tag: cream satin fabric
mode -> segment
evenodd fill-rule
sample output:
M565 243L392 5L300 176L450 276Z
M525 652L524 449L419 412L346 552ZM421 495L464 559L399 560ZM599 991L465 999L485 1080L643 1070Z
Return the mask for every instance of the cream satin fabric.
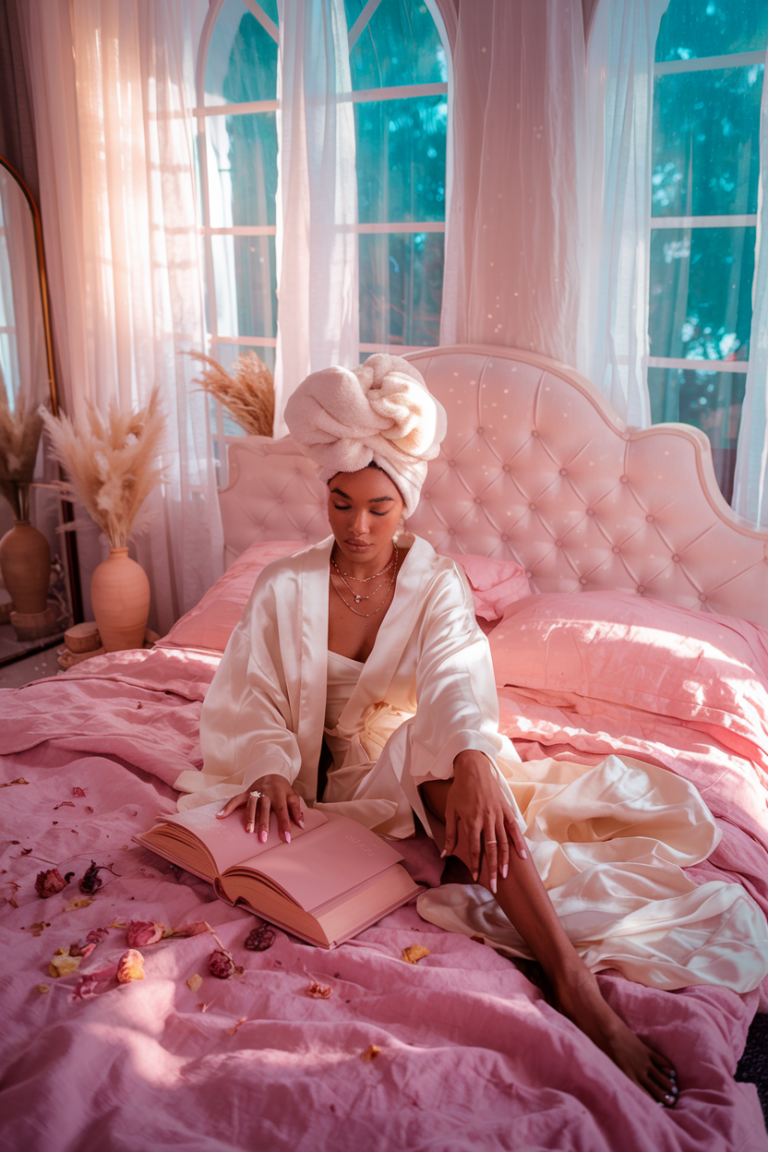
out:
M714 982L743 992L755 987L768 972L768 929L764 916L739 885L715 882L696 887L681 869L706 859L720 839L715 822L693 785L663 769L612 755L595 767L549 760L521 763L510 741L498 733L498 706L488 644L475 623L471 594L452 561L436 555L430 545L416 537L402 565L393 604L331 735L348 746L341 764L330 774L323 806L349 816L387 836L400 839L413 833L413 810L429 828L417 787L423 780L451 778L454 758L464 747L485 751L525 833L536 865L572 942L593 970L614 967L642 983L667 989ZM204 705L201 724L204 771L182 773L175 786L192 794L179 800L181 808L236 794L268 771L284 774L309 803L316 802L317 772L326 708L329 563L331 539L266 567L221 662ZM530 955L490 895L477 885L433 889L418 898L420 915L443 928L483 937L512 955Z

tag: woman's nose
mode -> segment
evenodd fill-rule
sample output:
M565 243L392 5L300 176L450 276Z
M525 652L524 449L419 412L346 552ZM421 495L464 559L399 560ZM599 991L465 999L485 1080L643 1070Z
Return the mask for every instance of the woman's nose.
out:
M369 515L366 509L361 509L353 512L351 529L357 536L363 536L367 533L369 525Z

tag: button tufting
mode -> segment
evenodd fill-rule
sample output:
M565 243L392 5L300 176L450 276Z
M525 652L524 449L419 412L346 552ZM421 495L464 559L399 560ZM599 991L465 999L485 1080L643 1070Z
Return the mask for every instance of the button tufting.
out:
M477 430L477 434L481 435L484 434L484 428L482 427L478 427Z
M476 497L475 499L475 503L477 504L481 504L482 502L480 497Z
M580 584L582 585L586 585L587 581L587 579L583 577L581 577L580 580Z
M623 485L624 484L628 483L628 479L630 479L625 475L620 476L620 481Z
M505 472L509 472L510 470L510 466L509 464L505 464L503 467L503 471Z
M421 495L426 499L430 499L431 497L431 492L425 492Z
M638 585L637 590L638 593L642 594L645 590L645 586L642 585Z
M448 534L451 535L455 535L455 529L453 528L449 528L448 530Z
M528 571L526 572L526 576L528 579L532 579L533 577L532 571Z
M655 518L651 515L647 515L645 520L649 523L653 523Z
M539 438L540 433L536 430L533 430L531 434L532 438Z
M507 541L509 540L509 536L506 534L502 534L501 539L506 542Z
M707 598L707 597L704 593L700 593L699 596L699 600L702 602L706 602Z
M614 546L612 550L614 552L613 553L617 554L621 551L620 550L618 546Z
M592 517L595 515L594 509L590 508L589 508L587 509L586 510L586 515Z
M282 498L278 498L276 502L279 505L283 504L283 500Z
M673 562L679 562L681 557L677 554L673 554L671 558Z
M450 467L455 467L455 460L452 459L448 461Z
M535 503L530 503L528 508L532 511L535 511L537 507Z
M556 547L562 547L563 545L563 541L559 539L558 538L555 542Z
M560 475L564 477L568 474L566 469L562 468L561 470L560 468Z

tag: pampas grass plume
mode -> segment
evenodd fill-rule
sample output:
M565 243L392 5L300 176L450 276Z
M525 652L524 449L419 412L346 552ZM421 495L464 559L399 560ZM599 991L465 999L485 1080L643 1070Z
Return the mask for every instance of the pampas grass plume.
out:
M126 546L131 536L141 528L140 509L149 493L162 478L163 468L156 460L165 429L165 418L160 407L159 390L155 386L146 405L137 411L121 407L112 399L106 419L90 401L86 401L84 421L78 422L63 415L56 419L46 412L41 413L53 445L53 454L68 474L71 483L62 485L65 491L81 503L114 548Z
M195 381L226 408L236 422L249 434L271 437L273 432L274 410L274 386L271 372L257 354L250 352L239 357L232 366L232 371L228 372L214 359L201 353L191 352L193 359L206 366Z
M31 404L22 392L16 399L15 409L11 412L4 376L0 368L0 492L8 500L16 520L22 519L24 514L21 489L27 488L32 482L43 420L36 404Z

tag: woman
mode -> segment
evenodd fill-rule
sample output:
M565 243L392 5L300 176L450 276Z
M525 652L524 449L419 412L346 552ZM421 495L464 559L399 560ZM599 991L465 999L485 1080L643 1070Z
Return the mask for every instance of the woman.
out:
M292 823L302 824L300 800L349 815L386 836L407 837L414 832L414 812L445 854L455 854L467 865L475 882L485 887L524 943L519 952L536 957L549 979L558 1007L660 1105L673 1106L677 1093L676 1076L666 1060L636 1037L603 999L594 975L576 952L558 917L521 832L521 807L530 806L530 772L498 730L496 694L488 644L475 621L470 591L452 559L438 556L426 541L401 535L401 519L415 509L429 458L434 458L445 432L445 415L412 365L395 357L373 356L355 373L335 368L309 377L289 401L285 416L295 440L318 465L329 490L328 509L332 538L266 568L230 641L203 708L201 726L204 772L181 774L176 787L196 794L190 804L223 797L222 820L244 806L246 828L264 840L273 811L281 834L289 842ZM713 820L692 787L667 772L687 834L696 826L694 850L684 857L674 844L662 846L676 858L670 869L705 857L718 841ZM553 842L532 845L553 875ZM724 889L724 919L732 918L733 885L712 885ZM701 982L684 974L661 986ZM324 738L332 763L320 769ZM592 968L617 966L610 953ZM569 863L578 881L590 868ZM674 882L665 896L684 900ZM633 859L629 872L634 885L640 865Z

